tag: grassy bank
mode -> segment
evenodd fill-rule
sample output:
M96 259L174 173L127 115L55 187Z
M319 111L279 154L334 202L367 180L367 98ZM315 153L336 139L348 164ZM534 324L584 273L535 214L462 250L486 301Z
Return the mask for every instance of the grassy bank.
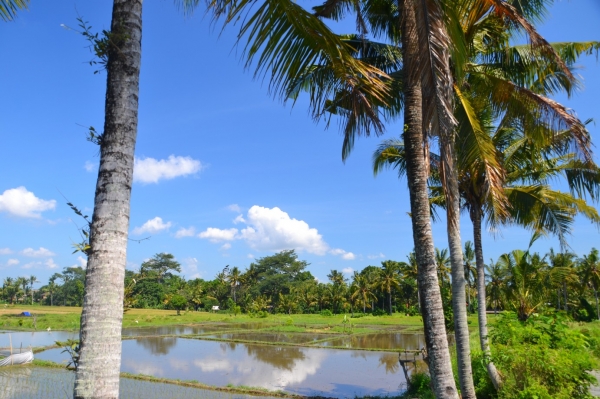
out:
M363 332L367 329L384 329L388 327L400 327L415 331L422 329L422 319L418 316L407 316L400 314L381 316L366 315L361 317L352 317L347 313L347 323L343 323L344 315L323 316L316 314L299 314L293 315L275 314L260 318L245 314L235 315L224 313L194 312L182 312L178 316L176 311L170 310L140 309L131 309L124 313L123 328L216 323L245 323L262 324L273 331L333 333L341 333L348 330L351 325L354 332ZM56 330L75 331L79 329L81 308L77 307L20 305L14 306L10 305L0 309L0 328L15 330L30 331L51 329ZM474 328L477 322L476 317L470 317L470 326ZM23 311L30 312L34 317L24 317L20 316Z

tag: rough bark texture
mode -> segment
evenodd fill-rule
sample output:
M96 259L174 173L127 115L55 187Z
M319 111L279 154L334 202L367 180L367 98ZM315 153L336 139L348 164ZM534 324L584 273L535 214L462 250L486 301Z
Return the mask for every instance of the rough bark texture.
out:
M443 312L442 301L438 281L434 253L434 247L430 222L430 214L427 184L427 171L423 147L424 139L422 127L422 99L419 72L417 68L419 52L413 0L400 0L399 4L403 17L401 22L403 55L405 72L404 89L405 102L404 119L405 128L404 139L407 162L407 177L410 197L414 245L418 268L418 282L426 343L429 360L429 369L436 398L459 398L452 372Z
M461 395L463 399L476 399L471 363L469 333L467 315L466 283L464 270L461 238L460 231L460 211L458 179L452 167L446 177L446 189L453 195L446 195L447 210L447 231L451 260L452 290L452 301L454 317L454 323L458 370ZM454 154L447 154L448 161L454 166ZM455 143L449 143L445 148L452 150Z
M104 132L101 140L100 165L96 189L86 276L86 283L80 334L80 358L75 381L74 398L119 398L119 379L121 360L121 332L123 311L124 277L129 222L131 189L133 178L134 150L137 132L139 80L141 58L142 0L114 0L111 29L109 56L107 67L107 84Z
M478 320L479 322L480 346L483 353L489 376L496 390L500 388L502 381L500 376L494 364L491 360L491 353L488 338L486 306L485 275L485 267L483 255L481 230L482 220L482 214L480 209L475 206L471 208L470 214L473 224L475 253L476 257L477 275Z

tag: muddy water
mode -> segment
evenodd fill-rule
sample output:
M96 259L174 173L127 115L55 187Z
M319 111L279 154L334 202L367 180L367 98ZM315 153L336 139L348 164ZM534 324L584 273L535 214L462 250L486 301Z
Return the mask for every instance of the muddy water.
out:
M210 385L224 386L228 384L261 387L273 390L283 390L304 395L317 395L337 397L349 397L369 395L392 395L400 393L406 387L402 371L398 365L398 355L394 353L302 347L259 345L177 338L161 338L141 337L136 339L123 341L122 371L159 377L198 381ZM40 359L65 362L66 358L58 348L35 355Z
M72 398L74 379L74 373L64 370L23 366L17 367L3 368L0 372L0 398L59 399ZM130 399L156 399L175 398L190 399L199 397L207 399L250 399L254 397L248 395L227 393L180 386L169 384L158 383L121 378L120 387L120 397Z

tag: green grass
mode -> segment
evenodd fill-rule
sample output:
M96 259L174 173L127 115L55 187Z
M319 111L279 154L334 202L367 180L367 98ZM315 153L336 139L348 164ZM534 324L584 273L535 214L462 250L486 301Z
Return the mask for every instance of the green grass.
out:
M269 315L265 318L258 318L243 314L235 316L225 313L193 312L183 312L178 317L175 310L131 309L124 313L123 324L124 328L178 325L224 323L251 323L263 325L271 331L293 332L344 333L343 315L323 316L316 314L298 314L294 315L280 314ZM75 331L79 329L81 308L75 307L28 305L10 305L0 310L0 328L25 331L45 330L49 327L53 330ZM379 331L381 327L403 327L414 331L422 328L422 319L418 316L407 316L399 314L380 316L367 315L359 318L350 318L347 313L349 322L353 327L353 332L363 332L367 330ZM20 317L22 311L30 311L36 317ZM472 327L476 327L476 317L470 317ZM346 325L346 332L350 326Z

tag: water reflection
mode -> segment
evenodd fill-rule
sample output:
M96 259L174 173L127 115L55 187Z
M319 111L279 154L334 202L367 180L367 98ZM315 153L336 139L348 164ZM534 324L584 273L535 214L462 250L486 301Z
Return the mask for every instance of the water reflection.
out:
M147 350L154 355L164 355L168 354L171 348L176 345L176 338L172 337L163 337L165 338L157 337L148 337L142 338L135 339L135 342L143 347Z
M386 332L382 333L377 333L357 335L353 335L336 338L318 344L322 346L331 346L351 348L362 349L372 348L394 350L406 349L408 350L419 349L425 345L424 334L410 334L399 332Z
M212 341L178 338L145 338L141 337L135 340L123 340L122 371L146 374L161 377L194 380L213 385L224 386L228 384L254 386L275 390L279 389L304 395L315 395L341 397L352 397L356 395L392 395L401 392L405 380L402 372L392 365L392 357L397 362L397 354L389 353L307 347L293 347ZM51 350L36 355L40 359L60 361L66 358L59 350ZM155 343L140 343L149 339L170 339L167 353L158 353Z
M17 348L21 346L26 347L32 346L33 347L41 347L54 345L56 341L65 341L69 339L78 339L78 332L52 331L19 332L12 331L0 331L0 347L7 347L10 345L11 339L13 348Z
M72 398L74 379L74 373L66 370L41 368L28 366L4 368L0 373L0 398L59 399ZM201 397L205 399L251 399L256 398L248 395L213 391L181 386L122 378L120 385L120 397L130 399L161 399L168 398L189 399ZM262 399L272 399L267 397Z

